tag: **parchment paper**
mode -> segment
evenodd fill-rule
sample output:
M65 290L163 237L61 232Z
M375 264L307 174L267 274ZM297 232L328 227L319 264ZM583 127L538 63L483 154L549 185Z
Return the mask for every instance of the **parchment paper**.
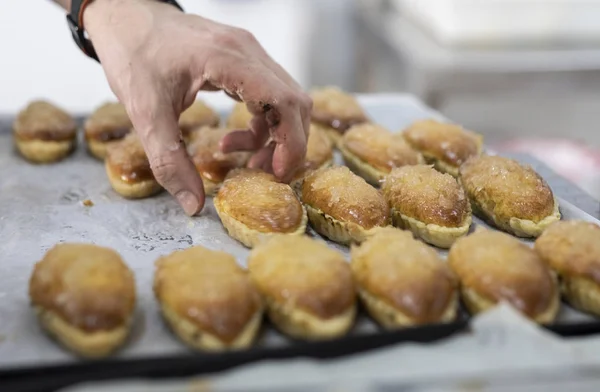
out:
M209 199L200 217L187 218L167 194L140 201L126 201L112 191L107 181L102 164L90 157L81 144L74 157L54 165L40 166L28 164L15 154L5 119L0 128L0 367L73 361L74 357L61 349L41 331L30 309L27 294L28 281L33 265L47 250L58 242L73 241L86 241L116 249L136 274L139 311L130 343L117 356L128 357L178 353L187 350L168 330L160 318L151 290L154 261L161 255L193 245L201 245L233 253L243 266L249 251L225 233ZM483 335L451 339L431 346L406 345L382 351L380 360L363 360L359 357L332 362L329 370L317 370L313 363L292 361L277 366L290 367L289 374L296 374L298 367L312 375L304 380L333 378L346 372L347 366L352 366L352 380L380 368L382 382L390 373L384 365L390 361L398 365L397 369L411 369L405 375L417 375L430 370L450 372L466 360L478 366L497 366L499 361L529 348L519 340L520 335L536 337L532 341L556 339L529 327L506 309L479 321ZM408 96L365 96L361 100L374 120L395 131L400 130L417 119L439 116ZM573 186L530 158L519 157L535 167L549 182L557 196L564 200L563 213L567 218L595 219L581 210L596 215L597 203ZM493 327L489 333L487 325L499 325L504 340L501 346L492 345L486 360L481 360L481 340L488 336L496 336ZM548 352L527 351L520 359L534 358L553 362L555 348L566 347L563 342L548 345ZM445 358L446 368L435 362L425 368L419 361L419 355L423 358ZM452 357L475 348L478 355L456 361ZM572 362L573 350L562 349L560 356ZM276 381L280 377L260 377L250 378L258 382ZM270 336L268 345L286 344L282 339ZM93 201L94 207L85 207L81 202L87 198ZM562 314L565 318L586 317L579 314ZM249 382L243 371L239 375L242 384ZM261 375L255 366L249 373ZM400 350L412 350L407 354L396 354ZM346 247L331 245L345 252Z

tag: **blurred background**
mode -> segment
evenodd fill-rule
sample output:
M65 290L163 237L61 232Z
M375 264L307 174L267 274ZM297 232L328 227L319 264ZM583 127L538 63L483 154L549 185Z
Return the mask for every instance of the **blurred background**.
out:
M365 93L406 93L415 95L450 119L483 134L489 146L498 151L525 151L535 156L600 200L600 133L598 122L600 105L600 0L179 0L185 10L252 31L270 54L304 86L335 84L349 91ZM48 98L74 112L87 112L112 96L99 66L81 54L72 41L61 10L48 0L0 1L0 113L12 114L36 96Z

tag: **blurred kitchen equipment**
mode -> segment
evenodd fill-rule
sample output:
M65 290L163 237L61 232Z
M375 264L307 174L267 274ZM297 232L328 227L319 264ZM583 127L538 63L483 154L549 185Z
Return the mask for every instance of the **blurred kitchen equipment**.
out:
M400 10L427 30L438 41L446 46L493 45L547 45L566 43L577 43L600 44L600 26L597 22L600 18L600 0L553 0L549 1L529 0L392 0Z

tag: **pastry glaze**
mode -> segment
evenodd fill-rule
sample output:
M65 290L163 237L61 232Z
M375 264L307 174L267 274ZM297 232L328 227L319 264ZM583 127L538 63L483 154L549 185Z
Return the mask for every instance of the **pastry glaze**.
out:
M560 277L562 293L569 302L577 308L600 316L600 227L594 223L582 221L562 221L551 224L535 242L535 249L540 256Z
M521 165L517 161L499 156L482 155L469 160L460 168L460 181L466 191L475 212L490 221L503 230L522 237L538 237L548 225L560 219L558 204L548 184L530 167Z
M450 266L461 281L463 298L472 313L477 313L491 307L501 300L506 301L519 311L538 322L545 323L550 322L555 318L559 305L559 296L555 281L549 269L536 252L517 239L501 232L482 229L457 241L450 250L448 260Z
M29 284L29 296L44 327L63 344L81 355L94 357L107 355L123 343L127 336L136 300L135 285L133 275L117 253L110 249L92 245L67 243L57 245L48 251L42 260L35 265Z
M84 126L85 132L85 137L88 144L88 148L93 155L100 159L104 159L106 155L107 144L123 139L132 129L132 124L124 106L120 103L116 102L107 102L96 109L86 121Z
M353 246L351 250L351 263L354 279L359 288L359 293L370 314L384 326L389 328L451 321L455 318L458 304L457 282L448 266L439 256L436 251L419 241L414 239L409 232L391 228L381 228L359 246Z
M472 221L470 204L463 189L452 176L438 172L428 165L415 165L394 169L386 178L382 186L382 192L391 209L392 219L394 225L401 228L410 229L417 236L427 242L442 248L449 248L456 239L468 233Z
M21 155L31 162L36 163L50 163L58 161L69 155L75 147L77 126L74 120L68 113L46 101L33 101L18 114L13 124L13 131L16 145Z
M457 125L447 123L443 123L430 119L415 122L403 132L404 138L412 147L421 152L428 162L433 164L437 170L457 176L460 165L468 159L481 153L483 140L482 136L470 131L468 131Z
M248 274L238 266L234 257L226 253L195 246L160 258L157 262L154 284L154 291L165 316L173 329L184 341L198 349L221 349L246 347L251 344L259 329L262 306L259 294L249 278Z
M223 182L230 171L236 168L244 167L250 157L250 153L242 152L237 152L225 154L220 151L220 140L231 131L229 129L219 128L203 127L195 132L188 149L191 157L198 172L202 177L206 194L211 194L215 192L217 187Z
M341 142L338 146L348 167L371 184L378 186L383 179L393 168L424 163L424 159L420 153L412 149L405 141L401 134L395 134L376 124L364 123L350 128L344 135Z
M333 241L345 244L364 241L372 228L389 225L390 212L386 202L381 193L354 174L347 167L332 167L313 172L306 177L302 185L302 199L305 204L310 222L313 227L317 232Z
M352 126L358 124L369 121L364 110L353 96L336 87L330 86L313 89L310 94L313 101L312 117L312 121L324 127L336 145L339 142L342 134Z
M286 184L279 183L274 176L257 170L245 169L235 169L229 173L228 177L220 188L214 200L216 210L223 224L231 236L237 239L248 247L252 247L265 240L270 236L278 234L300 235L305 232L307 220L306 212L290 186Z
M135 133L131 133L121 140L108 146L105 164L107 175L112 186L116 192L127 198L141 198L150 196L161 190L160 186L155 180L147 157L139 139Z
M278 236L253 249L249 258L248 266L252 279L266 300L271 318L284 332L296 337L309 339L330 338L342 335L351 327L355 312L355 291L350 269L343 256L323 243L311 239L305 236Z

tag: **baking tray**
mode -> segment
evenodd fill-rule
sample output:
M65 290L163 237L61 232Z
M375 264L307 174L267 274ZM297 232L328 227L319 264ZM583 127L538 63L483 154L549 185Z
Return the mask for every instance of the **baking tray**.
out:
M155 260L162 255L194 245L200 245L231 252L243 266L249 251L225 233L209 198L200 217L190 218L182 213L172 198L165 194L141 201L124 200L112 191L105 177L103 165L87 155L82 145L72 157L55 165L39 166L27 164L13 151L9 119L0 120L0 273L0 390L40 390L40 385L49 390L87 380L141 377L176 377L214 372L257 360L306 356L317 358L328 358L352 354L404 341L430 342L461 332L468 333L469 316L463 311L456 322L394 331L383 331L361 312L354 328L348 336L328 342L308 343L286 339L267 324L255 346L249 350L219 354L194 353L187 348L170 332L160 316L151 288ZM123 350L110 359L98 361L80 361L57 345L42 332L29 306L27 295L28 280L34 263L57 242L84 241L115 248L135 273L138 293L137 314L130 340ZM372 118L391 129L398 130L418 119L437 115L410 99L396 100L384 97L376 100L366 97L362 101ZM585 203L588 211L594 208L593 203L568 183L547 179L561 202L561 210L565 219L596 219L579 208ZM600 322L563 305L557 323L546 328L564 336L582 335L600 332ZM81 202L87 198L93 201L94 207L84 207ZM335 244L329 244L347 255L348 248ZM547 168L537 165L535 169L544 175ZM475 218L475 226L486 224ZM313 231L310 235L321 240Z

